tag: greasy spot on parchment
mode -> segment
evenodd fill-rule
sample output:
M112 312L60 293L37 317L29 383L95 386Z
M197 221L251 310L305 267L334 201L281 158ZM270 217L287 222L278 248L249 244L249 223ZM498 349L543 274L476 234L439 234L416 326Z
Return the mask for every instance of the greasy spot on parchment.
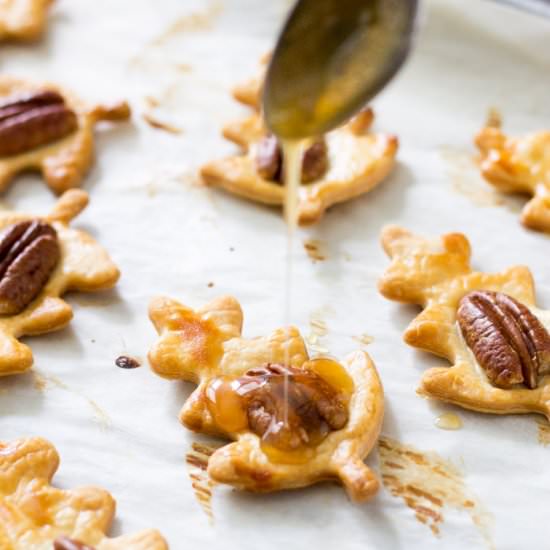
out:
M83 294L79 293L69 296L69 300L72 306L75 304L81 307L105 307L112 306L118 299L115 293L106 292L101 295Z
M78 396L86 401L94 413L93 418L99 425L102 430L106 430L112 427L112 423L111 419L108 415L97 403L78 390L72 388L61 380L54 376L45 376L35 371L33 373L33 385L36 390L40 392L47 392L51 387L60 389L74 395Z
M361 333L361 334L353 336L352 337L353 340L357 342L363 346L367 346L373 342L374 341L374 337L366 333Z
M215 484L208 476L207 471L209 457L220 447L215 445L193 442L191 450L186 455L186 463L188 467L189 475L195 496L199 504L211 521L214 519L211 502L212 496L212 490Z
M205 31L211 29L215 21L223 10L223 4L217 0L212 0L203 11L187 14L176 19L156 38L152 41L151 45L157 46L161 45L175 36L182 33L199 32Z
M550 424L547 420L543 419L537 419L538 431L538 442L545 447L550 445Z
M506 196L491 187L488 183L484 181L469 150L449 147L442 147L440 150L442 158L445 162L447 175L455 192L464 196L470 200L475 206L485 207L504 206L515 213L521 210L521 206L517 200L513 197Z
M494 547L490 537L491 516L483 507L477 498L465 484L462 473L455 465L432 452L423 452L411 446L403 444L389 437L380 437L378 446L383 484L393 496L401 498L409 508L414 511L416 517L421 523L426 524L435 535L440 535L440 526L444 521L443 511L447 508L453 508L467 512L490 549Z
M304 248L310 258L314 262L326 260L327 256L327 245L322 241L315 239L306 239L304 242Z

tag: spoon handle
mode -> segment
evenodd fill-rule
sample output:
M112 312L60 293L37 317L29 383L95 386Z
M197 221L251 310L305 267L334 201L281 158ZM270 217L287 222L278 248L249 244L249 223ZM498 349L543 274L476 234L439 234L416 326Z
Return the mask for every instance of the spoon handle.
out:
M514 7L521 10L529 12L533 14L545 17L550 18L550 0L496 0L500 3Z

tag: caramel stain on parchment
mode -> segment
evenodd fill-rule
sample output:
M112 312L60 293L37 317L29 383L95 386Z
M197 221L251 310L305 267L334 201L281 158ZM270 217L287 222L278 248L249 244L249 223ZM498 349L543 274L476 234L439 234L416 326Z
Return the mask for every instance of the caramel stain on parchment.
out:
M174 135L179 135L183 133L182 129L175 125L166 121L160 120L154 113L147 111L142 114L143 120L152 128L161 130Z
M326 322L320 317L319 312L313 312L310 317L310 332L305 338L310 350L318 354L325 354L329 352L328 348L324 347L322 344L322 338L328 334L328 327Z
M174 65L174 68L178 70L180 72L185 74L190 73L193 71L193 66L187 63L178 63Z
M388 437L381 437L378 444L381 472L384 486L393 496L401 498L414 513L417 520L428 526L434 535L440 535L440 527L444 520L444 509L453 508L467 512L489 548L494 548L490 534L492 518L464 482L463 475L455 465L432 452L423 452Z
M157 196L158 190L158 186L156 182L148 182L145 186L145 190L147 195L149 198L153 198Z
M223 4L219 1L211 1L207 7L203 11L187 14L177 18L157 37L151 43L152 46L158 46L162 45L171 39L180 34L206 31L211 29L214 23L223 10Z
M352 336L352 339L357 342L362 346L367 346L373 342L374 341L374 337L366 333L363 333L359 335Z
M188 467L189 475L195 496L199 504L210 520L213 521L214 517L211 503L212 495L212 490L215 484L208 476L207 471L208 461L210 457L219 447L212 445L203 443L193 442L191 450L186 455L186 463Z
M485 126L491 128L500 129L502 126L502 116L499 110L495 107L490 107L488 111Z
M550 423L546 420L541 419L537 419L538 431L538 442L545 447L550 445Z
M469 151L450 147L443 147L440 149L442 157L446 163L447 175L455 192L464 196L470 200L474 205L482 207L488 207L503 206L512 212L516 213L520 212L522 207L517 198L500 193L484 180L481 175L474 159Z
M50 375L46 376L34 371L33 374L33 385L36 390L40 392L45 392L52 387L57 388L78 396L85 400L94 412L93 418L99 425L102 430L106 430L112 427L112 421L106 412L94 401L78 390L73 389L61 380L54 376Z
M119 299L107 293L103 295L99 294L95 295L79 293L75 293L70 295L70 304L76 304L81 307L104 307L111 306Z
M315 239L306 239L304 242L304 248L310 258L314 263L318 261L323 261L327 259L327 245L322 241Z

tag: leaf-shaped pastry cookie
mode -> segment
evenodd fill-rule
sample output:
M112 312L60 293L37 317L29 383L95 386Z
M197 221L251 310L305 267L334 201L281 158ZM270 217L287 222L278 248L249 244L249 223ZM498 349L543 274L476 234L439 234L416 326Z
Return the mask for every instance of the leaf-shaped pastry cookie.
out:
M363 461L375 443L379 433L383 414L383 391L374 365L365 352L352 353L342 364L326 359L309 359L303 340L296 328L276 330L268 336L250 339L241 337L242 313L239 303L228 295L217 299L196 311L168 298L154 299L150 306L150 316L160 336L148 355L155 373L167 378L194 381L198 386L183 407L179 418L185 426L195 431L226 437L235 441L216 451L209 459L208 473L216 481L251 491L261 492L302 487L327 479L341 480L352 500L362 502L375 494L379 482ZM288 407L285 413L285 383Z
M0 191L4 190L14 177L22 171L33 170L40 171L49 187L58 194L79 185L93 161L94 149L94 126L101 121L117 121L129 119L130 109L126 102L120 102L109 105L100 104L90 105L55 85L46 83L35 83L5 76L0 78Z
M516 266L494 274L473 271L470 265L470 245L465 236L459 233L446 234L439 239L425 239L397 226L389 226L382 232L382 245L393 261L378 283L380 291L387 299L419 305L424 309L405 330L404 339L410 345L446 358L453 366L432 368L424 373L418 392L422 395L453 403L476 411L500 414L539 412L550 418L550 313L536 307L533 279L528 267Z
M52 251L39 249L31 242L25 242L24 236L15 241L11 237L18 228L32 222L38 222L50 228L57 238L59 250L59 257L49 276L42 281L42 287L36 289L38 294L27 296L32 300L19 313L0 315L0 376L24 372L32 366L33 359L31 349L17 339L21 336L39 334L55 331L67 325L72 317L72 308L59 297L70 289L86 292L112 288L119 278L119 271L103 248L88 233L71 228L68 223L88 205L88 194L81 190L69 190L60 198L48 216L36 216L8 211L0 212L0 290L0 305L7 301L19 300L26 291L28 277L32 278L43 261ZM5 264L9 264L8 270L2 271Z
M480 163L481 173L488 182L504 193L519 194L526 194L532 196L523 209L521 216L521 221L526 227L539 231L550 232L550 132L542 131L515 138L506 136L498 127L486 127L479 132L475 141L480 153Z
M59 465L59 456L52 444L42 438L26 438L5 442L0 441L0 534L0 549L5 550L53 550L54 542L69 539L92 547L96 550L167 550L168 546L161 535L155 530L145 530L131 535L109 538L106 534L110 527L115 513L115 501L107 491L93 487L86 487L70 490L62 490L49 485Z
M369 130L374 117L372 110L368 109L360 113L347 124L322 137L323 149L311 152L315 144L305 151L302 174L302 184L299 189L298 222L303 225L316 223L330 206L353 198L368 192L385 180L394 167L398 144L398 139L394 135L373 133ZM264 76L237 87L234 92L235 99L254 109L254 113L245 119L226 125L223 131L224 137L236 143L241 149L241 153L219 160L210 161L201 168L201 176L206 184L219 187L246 198L269 205L282 206L284 199L284 187L281 182L281 172L282 154L276 150L276 139L272 147L268 143L276 138L268 134L259 110L260 92ZM268 160L272 166L272 170L264 171L266 139L273 158Z

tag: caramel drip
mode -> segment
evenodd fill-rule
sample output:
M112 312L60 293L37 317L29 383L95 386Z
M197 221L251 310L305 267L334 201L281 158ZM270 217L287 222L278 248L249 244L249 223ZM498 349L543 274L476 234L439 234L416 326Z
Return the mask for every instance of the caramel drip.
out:
M442 414L436 418L435 423L436 427L446 430L457 430L462 428L463 424L462 420L458 415L454 413L449 412Z

